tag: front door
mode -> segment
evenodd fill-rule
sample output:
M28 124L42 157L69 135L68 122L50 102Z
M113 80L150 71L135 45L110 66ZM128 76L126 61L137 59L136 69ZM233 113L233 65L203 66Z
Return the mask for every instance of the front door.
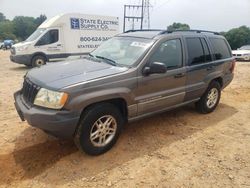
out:
M64 55L64 48L63 37L61 28L51 28L39 39L35 46L37 52L41 52L45 53L49 60L55 60L63 58L66 58L62 55Z
M138 115L149 114L147 113L153 112L160 111L183 102L185 95L186 69L183 65L183 47L182 42L180 38L174 38L163 42L158 46L156 50L149 59L148 66L153 62L160 62L165 64L167 68L167 72L160 74L154 74L138 77L138 88L136 92L136 101L138 105Z

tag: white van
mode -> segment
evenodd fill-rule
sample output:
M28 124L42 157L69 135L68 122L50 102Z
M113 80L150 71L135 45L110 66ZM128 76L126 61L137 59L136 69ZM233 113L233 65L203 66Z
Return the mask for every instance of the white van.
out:
M62 60L70 56L78 56L82 55L87 54L99 46L101 42L105 41L115 35L119 33L119 22L118 17L102 16L95 15L75 14L61 14L50 19L41 24L33 34L23 42L15 44L11 50L11 54L10 58L13 62L33 67L42 65L50 61L57 61Z

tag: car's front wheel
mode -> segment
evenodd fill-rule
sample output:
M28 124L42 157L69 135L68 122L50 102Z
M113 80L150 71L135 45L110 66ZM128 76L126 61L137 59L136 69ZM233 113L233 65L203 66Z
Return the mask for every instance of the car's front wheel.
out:
M198 111L205 114L208 113L213 112L217 106L220 100L221 92L221 88L220 84L216 81L212 81L209 85L206 91L202 96L198 102L196 102L196 107Z
M86 153L90 155L98 155L104 153L110 149L116 142L118 138L122 128L124 121L120 111L117 107L112 104L106 103L100 103L89 108L84 112L80 121L79 126L76 132L74 140L78 148Z

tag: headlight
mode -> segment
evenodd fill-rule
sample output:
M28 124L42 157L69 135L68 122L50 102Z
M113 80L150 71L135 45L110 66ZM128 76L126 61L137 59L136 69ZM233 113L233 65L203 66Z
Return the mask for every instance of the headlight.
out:
M61 109L64 105L66 102L68 98L68 94L63 92L59 92L53 91L43 88L41 88L38 92L35 98L34 103L35 105L49 108L56 109Z
M17 46L16 51L22 51L26 50L29 46L30 45L26 45L18 47Z
M245 56L250 56L250 53L246 54L243 55Z

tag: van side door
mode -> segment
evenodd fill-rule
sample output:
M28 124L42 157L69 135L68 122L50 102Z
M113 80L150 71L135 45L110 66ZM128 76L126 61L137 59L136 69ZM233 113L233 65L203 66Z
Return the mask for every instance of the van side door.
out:
M138 87L135 93L135 100L138 105L138 115L142 115L163 110L175 105L183 102L185 94L186 70L183 64L183 46L181 37L179 38L173 38L165 40L159 43L159 45L155 47L155 51L149 57L147 62L143 66L141 70L139 68L138 77ZM167 68L166 73L151 74L147 75L143 75L143 68L149 67L153 62L157 62L164 63Z
M62 58L64 58L66 57L63 57L64 49L64 44L63 40L62 29L60 28L51 28L39 39L35 45L35 47L37 50L37 52L41 52L45 53L48 59L51 60L53 59L54 60Z
M212 57L206 38L201 36L202 37L189 36L184 38L186 42L187 62L187 71L186 88L186 92L185 101L191 101L199 98L205 91L207 86L205 82L205 79L208 74L214 71L214 69L211 63L212 63Z

